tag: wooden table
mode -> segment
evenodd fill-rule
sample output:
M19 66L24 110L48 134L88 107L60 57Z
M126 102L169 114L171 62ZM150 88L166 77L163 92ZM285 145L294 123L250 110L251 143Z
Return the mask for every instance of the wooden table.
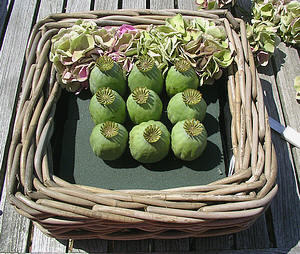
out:
M207 238L193 238L173 240L112 241L100 240L62 241L49 238L44 235L27 219L17 214L7 201L5 188L3 186L0 209L4 212L0 218L0 252L47 252L51 253L58 252L110 252L152 252L159 253L163 252L226 253L300 253L300 206L297 179L300 175L300 150L291 147L275 133L271 133L278 157L278 179L279 191L266 213L257 220L248 230L238 233L224 236ZM21 85L24 65L23 60L28 36L33 25L36 21L52 13L124 8L179 9L197 9L193 0L71 0L65 1L61 0L1 0L0 5L0 49L0 150L1 180L2 184L5 177L5 164L15 112L15 99ZM295 91L293 87L293 80L296 75L300 75L300 68L298 52L294 48L290 48L281 43L276 51L275 56L267 67L259 69L265 99L270 116L292 126L300 131L300 106L295 100Z

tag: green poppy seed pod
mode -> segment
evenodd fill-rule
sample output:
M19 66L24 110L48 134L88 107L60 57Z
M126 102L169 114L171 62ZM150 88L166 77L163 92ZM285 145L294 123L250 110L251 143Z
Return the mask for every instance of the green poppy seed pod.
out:
M188 119L192 119L194 118L202 122L204 118L206 113L207 107L207 105L200 92L200 91L193 89L186 89L185 91L177 94L171 98L168 104L167 111L168 117L172 124L174 124L180 121Z
M138 124L139 124L146 121L153 120L158 120L161 118L162 112L162 106L163 108L162 102L157 94L153 91L144 87L138 87L130 94L128 98L126 103L127 105L127 109L129 116L133 123Z
M90 74L89 80L90 90L94 95L98 90L100 88L104 87L108 87L116 91L122 96L124 96L126 91L126 81L123 72L122 68L115 62L114 62L112 58L108 56L102 56L97 59L97 60L95 65Z
M171 67L168 71L166 79L166 91L169 97L171 97L178 93L183 91L189 88L195 89L197 88L199 84L199 80L197 75L195 71L187 60L183 59L179 59L181 60L176 61L174 66Z
M206 147L207 143L207 133L204 125L197 120L193 119L189 119L191 120L186 120L178 122L173 128L171 134L171 147L176 157L182 160L189 161L195 160L197 158L202 154Z
M89 107L90 114L95 124L102 123L108 121L113 121L121 124L125 122L126 116L126 106L124 101L122 97L115 91L107 87L101 88L93 95L90 102Z
M160 94L162 90L164 81L161 72L157 67L154 62L154 61L151 57L147 56L143 56L139 58L139 59L133 67L128 77L128 86L132 92L138 87L145 87L154 91L158 94Z
M90 144L93 151L96 155L104 160L114 160L119 158L124 152L126 148L128 139L128 133L124 126L114 122L109 121L96 125L93 129L90 138Z
M136 160L142 163L154 163L159 161L166 157L169 151L170 143L170 134L166 126L159 121L151 120L147 122L142 122L142 123L133 127L129 134L129 146L132 157Z

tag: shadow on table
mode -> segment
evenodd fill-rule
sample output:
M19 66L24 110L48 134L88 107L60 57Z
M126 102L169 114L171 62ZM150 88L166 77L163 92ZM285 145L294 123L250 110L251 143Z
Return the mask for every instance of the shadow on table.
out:
M185 167L191 169L195 171L208 171L218 166L223 161L223 156L218 146L208 140L206 148L203 153L200 157L192 161L184 161L176 158L170 148L169 154L162 160L156 163L142 163L141 166L151 171L168 171ZM130 154L129 148L127 148L125 152L119 159L111 161L104 161L105 164L112 168L122 169L135 168L141 164L134 159ZM201 165L201 167L198 166Z
M3 39L4 39L5 30L6 30L5 28L8 22L9 16L10 15L7 15L9 11L8 0L1 0L0 3L0 50L1 48Z
M286 53L282 51L279 47L276 47L274 54L274 55L270 61L274 61L273 57L276 57L277 60L275 61L277 62L276 67L276 71L279 72L281 68L285 63L286 61L285 62L286 57ZM265 70L266 74L270 72L267 70ZM273 75L273 73L270 73L270 75Z
M300 203L297 189L298 187L296 182L295 169L292 161L292 157L288 145L276 132L272 131L272 141L276 151L278 167L277 183L279 188L278 192L266 214L267 224L268 222L270 240L274 246L273 247L289 249L297 245L300 239L300 232L298 227L300 224ZM276 105L273 96L275 90L276 92L276 84L272 84L267 80L261 78L262 87L264 94L264 98L268 113L271 117L278 121L280 121ZM260 73L269 76L274 75L271 67L270 66L266 68L260 69Z

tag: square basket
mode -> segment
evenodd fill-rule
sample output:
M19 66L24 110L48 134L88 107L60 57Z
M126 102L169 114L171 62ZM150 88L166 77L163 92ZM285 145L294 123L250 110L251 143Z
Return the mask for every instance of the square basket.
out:
M7 162L7 184L9 200L19 213L33 221L45 234L60 239L86 239L97 238L115 240L136 240L149 238L162 239L213 236L234 233L248 228L266 209L277 192L276 177L277 173L276 154L272 144L267 112L264 104L262 90L246 34L244 20L236 19L226 10L206 11L164 10L160 11L148 10L121 10L117 11L95 11L83 13L68 13L54 14L38 22L33 28L26 53L26 64L15 124ZM234 61L228 69L228 80L227 87L231 118L231 137L233 153L235 158L234 173L226 178L204 185L183 187L164 190L111 190L72 184L61 179L52 173L53 163L50 139L53 133L56 105L61 93L61 88L56 81L56 70L48 58L52 38L60 28L72 26L77 19L93 20L100 26L120 26L127 23L142 29L151 24L162 25L165 19L180 12L184 18L202 17L224 25L229 41L230 48L234 53Z

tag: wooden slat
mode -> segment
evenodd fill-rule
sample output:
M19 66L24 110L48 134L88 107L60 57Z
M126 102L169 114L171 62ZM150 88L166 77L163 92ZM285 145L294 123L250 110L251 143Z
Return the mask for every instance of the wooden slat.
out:
M275 197L270 206L272 214L275 243L278 248L292 248L297 244L300 238L300 232L299 228L300 222L300 205L295 175L295 167L290 149L286 142L276 133L272 131L272 140L274 144L277 156L278 168L278 173L277 182L279 186L279 190L276 197ZM276 82L274 78L274 74L270 65L263 70L260 69L262 82L266 103L268 106L268 112L270 116L279 121L284 121L283 116L284 115L280 106L283 102L279 98L279 93L282 97L281 90L277 91L278 81L276 87ZM282 68L287 69L286 65L289 58L285 58L286 62ZM288 67L293 68L289 63ZM290 109L291 111L295 109Z
M235 245L237 249L246 249L251 248L256 249L263 248L267 248L271 247L270 245L270 241L267 229L267 227L265 215L262 215L261 217L257 219L255 223L248 229L244 231L235 234L236 243Z
M1 228L0 235L0 240L1 252L15 252L22 253L26 252L28 240L29 240L30 226L30 221L26 218L18 214L15 210L9 203L6 198L6 189L5 187L2 194L0 210L4 211L0 219L0 224Z
M69 252L74 253L107 253L108 251L108 241L104 240L99 240L95 239L97 240L79 240L71 241Z
M275 66L277 73L277 85L280 93L280 97L283 108L284 114L285 122L300 132L300 104L295 100L295 96L296 92L294 88L294 79L296 76L300 76L300 63L298 53L296 49L291 47L287 47L284 43L280 43L278 47L275 52L274 58L273 58ZM295 163L298 178L300 181L300 149L293 147L292 151Z
M35 6L35 0L27 0L25 1L15 1L13 10L8 25L1 52L0 53L0 64L1 68L0 77L0 94L1 98L0 103L0 120L1 118L0 127L1 130L0 135L0 166L3 162L6 141L9 131L9 125L11 120L17 89L23 61L23 57L30 28ZM28 15L23 15L25 11L28 11ZM20 17L23 17L22 22L20 22Z
M150 9L158 9L156 10L165 9L173 9L175 8L174 4L174 0L150 0Z
M95 0L95 2L94 9L97 10L114 10L118 9L118 0L112 0L108 1L102 0Z
M0 162L2 173L5 168L4 161L4 157L6 150L6 143L8 136L13 113L17 89L21 73L27 38L30 30L35 8L36 2L35 0L15 0L14 5L7 28L2 48L0 52L0 64L1 68L0 77L0 120L1 118L0 127ZM29 220L22 216L16 213L6 198L6 189L4 186L2 193L0 209L4 212L0 219L0 244L2 252L26 252L26 249L30 225ZM20 22L20 17L22 17L22 22Z
M136 240L132 241L110 241L109 244L109 249L111 252L118 253L122 252L125 253L146 253L150 252L151 248L151 240Z
M77 12L88 11L90 10L91 0L83 0L85 1L79 0L69 0L67 1L66 12Z
M300 253L300 240L297 245L291 249L288 253L291 254L296 254Z
M205 250L213 250L217 249L228 250L233 248L234 244L234 238L232 234L230 235L221 236L211 237L199 238L195 238L191 248L192 248L192 250L202 251Z
M128 9L126 8L130 9L133 8L137 9L141 8L142 9L146 9L146 1L144 0L135 1L129 0L123 0L122 3L122 8L124 9Z
M62 240L57 240L53 238L51 238L45 235L35 226L33 226L33 233L31 237L32 239L31 248L31 252L55 253L59 252L62 253L67 252L68 246L68 241L66 240L60 241ZM38 20L48 16L49 15L53 13L58 13L62 12L63 8L63 1L59 0L55 0L49 1L43 0L40 4L38 15Z
M33 231L33 235L31 247L30 252L41 253L66 253L68 248L68 244L67 246L68 241L62 240L57 240L54 238L48 237L45 235L35 226Z
M290 148L285 141L281 139L277 133L272 132L272 140L276 150L278 165L278 173L277 182L279 186L279 191L276 197L271 204L271 209L273 221L273 228L276 246L282 248L290 248L296 245L300 238L299 226L300 220L299 216L300 212L299 197L297 191L297 187L294 174L295 169ZM261 74L263 90L265 91L267 104L269 109L268 112L270 116L279 121L284 121L282 110L280 106L281 102L280 101L275 79L273 75L273 69L269 65L264 71L265 74Z
M42 0L40 4L40 6L38 14L38 20L46 17L51 14L56 13L61 13L63 10L63 1L61 0L53 0L49 1L45 0Z
M197 6L194 0L178 0L178 9L184 9L193 10L197 10Z
M152 251L157 252L172 252L172 253L176 251L180 252L180 253L189 251L190 249L190 239L188 238L184 238L182 239L163 240L153 240L152 249Z

